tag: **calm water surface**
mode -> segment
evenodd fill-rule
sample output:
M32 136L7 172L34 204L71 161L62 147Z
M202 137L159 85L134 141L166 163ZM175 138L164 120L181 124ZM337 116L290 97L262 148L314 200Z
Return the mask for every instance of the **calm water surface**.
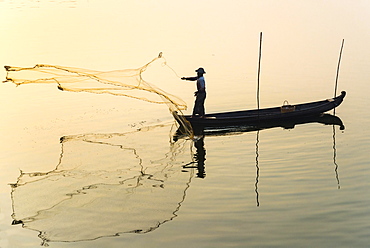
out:
M165 106L122 97L58 91L55 85L30 84L17 87L10 83L0 84L1 139L0 182L0 247L129 247L367 247L370 242L370 155L370 120L368 111L370 86L370 4L366 1L233 1L186 1L140 1L133 3L122 1L18 1L2 0L0 4L1 57L0 65L27 66L44 63L105 71L140 67L162 52L171 66L179 76L192 76L199 65L206 69L207 90L206 111L211 112L255 108L259 32L264 33L261 78L261 107L278 106L286 100L293 104L325 99L333 96L336 69L341 41L345 39L338 89L348 91L345 100L335 113L345 125L345 131L338 126L308 123L285 129L279 127L255 132L242 132L225 135L208 135L196 146L192 141L183 139L171 144L171 136L176 128L172 117ZM146 80L186 101L191 112L195 85L180 80L175 73L158 63L143 74ZM4 69L0 74L4 81L7 74ZM15 220L23 220L23 224L11 223ZM193 163L197 158L204 162Z

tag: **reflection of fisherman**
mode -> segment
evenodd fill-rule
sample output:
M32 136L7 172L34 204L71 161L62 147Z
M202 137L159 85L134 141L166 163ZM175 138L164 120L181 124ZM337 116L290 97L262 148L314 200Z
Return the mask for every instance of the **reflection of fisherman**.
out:
M203 137L198 140L195 141L194 145L196 149L196 153L194 156L195 159L198 164L197 167L198 171L197 176L200 178L205 178L206 174L205 173L205 163L206 157L205 159L206 151L204 147L204 137Z
M182 80L197 81L197 90L195 93L196 98L192 116L194 117L197 116L201 118L203 118L205 114L204 104L206 96L206 93L205 80L203 75L206 73L203 68L199 68L195 71L197 72L197 76L195 77L183 77L181 78Z
M194 140L194 147L196 148L196 152L194 155L194 161L191 162L183 166L184 169L191 168L195 168L198 170L197 175L198 178L205 178L206 175L205 170L205 163L206 157L205 159L206 151L204 147L204 136L203 136L198 139ZM192 164L197 164L196 166L192 166Z

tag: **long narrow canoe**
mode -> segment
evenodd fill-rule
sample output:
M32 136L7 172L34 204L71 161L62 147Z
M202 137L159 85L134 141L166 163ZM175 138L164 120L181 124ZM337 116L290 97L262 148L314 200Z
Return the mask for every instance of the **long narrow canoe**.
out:
M339 106L346 95L346 91L342 91L340 96L324 100L313 102L294 105L286 105L272 108L248 110L216 113L206 114L203 118L193 117L190 115L178 115L175 111L173 114L176 120L181 124L181 117L184 117L191 124L193 128L200 128L233 126L246 125L258 125L258 123L272 121L293 120L297 118L317 116Z

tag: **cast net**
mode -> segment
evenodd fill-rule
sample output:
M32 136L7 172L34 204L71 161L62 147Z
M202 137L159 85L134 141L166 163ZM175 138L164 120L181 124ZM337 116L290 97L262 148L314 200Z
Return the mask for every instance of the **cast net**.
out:
M176 96L166 92L155 85L144 80L142 75L152 63L162 61L162 64L173 70L167 63L161 52L158 56L143 66L136 69L128 69L109 71L105 72L64 66L42 64L38 64L33 67L21 67L5 66L7 73L6 82L11 82L17 85L40 83L49 84L57 84L58 89L63 91L78 92L87 92L97 94L108 94L133 98L153 103L167 105L170 111L178 122L183 126L186 133L189 137L193 136L191 125L186 119L182 117L181 111L186 110L187 106L183 100Z

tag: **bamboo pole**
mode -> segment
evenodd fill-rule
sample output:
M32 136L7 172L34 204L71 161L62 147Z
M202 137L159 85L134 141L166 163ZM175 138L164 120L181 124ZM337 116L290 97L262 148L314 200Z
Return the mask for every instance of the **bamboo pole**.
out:
M338 82L339 72L340 65L342 53L343 48L344 44L344 40L343 38L340 51L338 63L337 68L336 77L335 84L334 97L336 97L337 91Z
M260 93L260 66L261 62L262 44L262 31L260 34L260 38L259 55L258 67L257 84L257 106L259 110L260 108L260 95L259 97Z

